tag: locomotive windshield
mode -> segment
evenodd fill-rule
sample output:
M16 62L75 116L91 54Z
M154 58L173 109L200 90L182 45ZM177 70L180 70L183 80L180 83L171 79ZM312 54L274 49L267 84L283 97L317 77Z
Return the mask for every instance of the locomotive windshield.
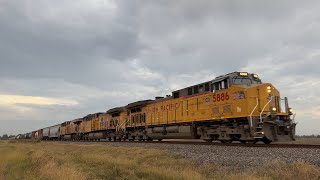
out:
M249 77L245 77L239 76L238 77L234 77L233 79L233 83L234 85L238 85L253 84L259 84L262 82L258 79L253 79Z

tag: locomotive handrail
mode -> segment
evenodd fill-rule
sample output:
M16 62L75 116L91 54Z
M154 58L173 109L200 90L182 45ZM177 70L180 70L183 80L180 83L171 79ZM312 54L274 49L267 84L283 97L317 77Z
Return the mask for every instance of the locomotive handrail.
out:
M119 131L119 130L123 124L126 124L129 120L131 118L128 118L121 124L118 123L117 127L117 131ZM124 129L125 131L126 129L126 125Z
M116 126L116 132L120 131L119 130L119 122Z
M260 122L262 122L262 114L269 103L272 101L273 97L273 96L268 97L270 98L266 105L264 107L261 111L260 116Z
M295 123L296 112L293 116L292 122Z
M253 125L253 121L252 116L257 107L258 107L259 101L258 97L256 97L256 105L250 115L250 126L252 129Z

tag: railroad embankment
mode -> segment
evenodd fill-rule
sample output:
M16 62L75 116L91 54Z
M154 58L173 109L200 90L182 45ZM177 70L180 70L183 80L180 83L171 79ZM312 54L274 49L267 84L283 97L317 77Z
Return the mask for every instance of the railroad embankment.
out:
M300 161L289 163L277 160L254 167L241 168L232 165L224 166L213 163L202 163L182 157L167 150L162 150L155 148L129 147L119 147L103 144L81 144L73 143L65 144L57 142L23 141L0 141L0 179L6 180L15 179L74 179L78 180L85 179L255 179L259 178L268 179L319 179L320 175L320 167L316 165L312 165ZM228 147L225 147L225 151L228 151Z

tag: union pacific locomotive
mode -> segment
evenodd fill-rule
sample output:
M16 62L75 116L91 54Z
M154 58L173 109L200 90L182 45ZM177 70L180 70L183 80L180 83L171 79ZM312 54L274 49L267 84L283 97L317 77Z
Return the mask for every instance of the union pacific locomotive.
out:
M238 141L242 143L254 143L261 141L267 144L277 141L287 141L294 140L296 123L295 124L292 110L289 106L287 97L281 97L279 92L271 83L263 83L259 78L257 74L252 74L245 72L233 72L216 78L212 80L178 90L173 92L165 97L156 97L155 100L144 100L131 103L123 107L119 107L108 110L107 112L91 114L85 117L65 122L61 124L35 131L28 135L34 138L46 139L91 141L105 139L112 141L118 141L127 140L132 141L136 140L143 141L169 139L202 139L210 142L216 140L225 143L230 143L234 141Z

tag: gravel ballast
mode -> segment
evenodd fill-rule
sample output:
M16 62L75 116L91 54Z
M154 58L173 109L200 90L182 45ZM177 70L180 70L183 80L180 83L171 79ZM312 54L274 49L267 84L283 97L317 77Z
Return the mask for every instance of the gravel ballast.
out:
M257 147L249 147L227 146L203 145L177 144L155 143L138 143L116 142L112 142L110 143L106 142L107 146L108 145L119 147L136 147L156 149L165 150L176 155L198 162L203 163L210 163L227 166L240 167L244 168L249 167L260 166L269 163L273 161L278 160L291 163L297 161L301 161L310 164L316 165L320 165L320 149L300 148L279 148Z

